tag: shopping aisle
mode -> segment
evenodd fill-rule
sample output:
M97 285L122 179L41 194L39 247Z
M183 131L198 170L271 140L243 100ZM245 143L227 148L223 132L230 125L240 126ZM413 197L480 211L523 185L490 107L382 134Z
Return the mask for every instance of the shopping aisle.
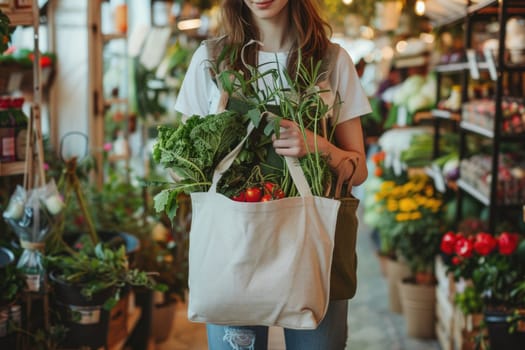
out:
M349 303L349 339L347 349L356 350L439 350L440 346L436 340L418 340L406 336L405 321L402 315L389 312L387 280L381 275L378 261L375 252L375 247L372 241L370 232L361 219L358 234L357 246L358 258L358 287L356 295Z
M349 303L349 339L347 350L439 350L440 348L436 340L424 341L406 337L405 321L402 315L396 314L389 311L387 282L381 275L369 229L361 221L357 239L358 259L358 287L356 295ZM182 304L178 307L173 331L167 342L157 345L156 350L207 350L205 327L201 324L189 322L186 317L186 306ZM281 329L272 328L270 332L269 350L285 350Z

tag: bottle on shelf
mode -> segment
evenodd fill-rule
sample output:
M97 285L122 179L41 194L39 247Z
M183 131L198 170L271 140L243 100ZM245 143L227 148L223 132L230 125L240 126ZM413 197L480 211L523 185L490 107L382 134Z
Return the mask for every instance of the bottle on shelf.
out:
M16 160L15 151L15 121L13 117L10 112L10 108L11 100L9 97L2 97L0 100L0 162L12 162Z

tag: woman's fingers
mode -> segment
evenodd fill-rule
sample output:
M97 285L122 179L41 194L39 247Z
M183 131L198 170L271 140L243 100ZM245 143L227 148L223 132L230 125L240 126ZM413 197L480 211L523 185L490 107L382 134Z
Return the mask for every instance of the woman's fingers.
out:
M275 149L277 154L288 156L293 156L300 157L305 155L304 148L305 150L303 136L298 127L293 121L287 120L281 120L280 124L281 128L278 139L274 134L273 139L273 145Z

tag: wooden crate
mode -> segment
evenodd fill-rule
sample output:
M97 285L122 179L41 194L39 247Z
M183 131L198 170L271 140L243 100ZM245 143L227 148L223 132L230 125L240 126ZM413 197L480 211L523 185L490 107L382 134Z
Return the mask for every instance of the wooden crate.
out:
M129 305L130 291L122 297L115 306L111 309L109 319L109 329L107 337L107 347L110 348L116 344L120 342L128 336L128 329L127 325L128 323Z
M452 273L447 272L447 267L444 263L441 256L436 256L435 262L434 267L435 265L435 274L437 282L437 289L439 289L452 301L454 297L456 290L455 282Z
M441 347L444 350L454 350L454 336L453 332L454 320L454 306L449 297L448 289L436 288L436 335Z
M454 314L454 325L453 330L454 346L455 350L475 350L475 337L482 331L479 326L479 324L483 318L483 314L469 315L464 315L462 311L456 308Z
M436 321L436 336L440 346L441 350L454 350L454 340L451 334L447 333L446 329L442 323L438 321L437 323Z

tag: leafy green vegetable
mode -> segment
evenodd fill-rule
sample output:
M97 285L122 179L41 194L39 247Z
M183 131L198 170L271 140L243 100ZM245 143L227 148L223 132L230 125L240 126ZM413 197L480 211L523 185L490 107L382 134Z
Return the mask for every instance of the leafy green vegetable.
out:
M164 190L155 197L155 207L157 211L167 210L168 217L173 218L177 207L176 198L178 193L189 193L197 191L205 191L209 188L214 171L218 163L239 143L246 133L246 118L234 111L226 111L218 114L212 114L202 117L196 115L192 116L184 123L175 128L167 126L160 126L157 141L154 146L153 153L154 160L173 172L177 178L175 184L170 188Z

